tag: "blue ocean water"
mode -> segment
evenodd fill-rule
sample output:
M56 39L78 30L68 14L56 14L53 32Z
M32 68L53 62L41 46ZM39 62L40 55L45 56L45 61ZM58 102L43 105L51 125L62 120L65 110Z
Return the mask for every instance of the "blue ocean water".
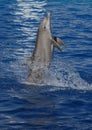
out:
M53 0L53 2L49 0L35 0L35 2L32 0L0 0L0 63L0 130L63 130L92 130L92 0ZM31 55L34 49L35 45L36 33L40 22L47 13L47 12L51 12L51 21L52 31L53 35L58 36L64 41L66 45L63 49L62 53L55 49L54 57L52 61L51 67L49 71L49 77L45 80L43 85L29 85L25 83L27 78L27 67L23 66L23 62Z

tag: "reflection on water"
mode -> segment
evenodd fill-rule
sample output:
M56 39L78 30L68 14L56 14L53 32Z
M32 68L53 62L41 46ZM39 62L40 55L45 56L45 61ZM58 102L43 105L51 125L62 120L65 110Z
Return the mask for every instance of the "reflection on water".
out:
M39 22L41 18L42 16L43 18L44 12L44 7L46 4L46 2L45 1L39 2L40 1L35 1L35 2L31 0L32 1L17 0L17 6L15 10L15 14L16 18L15 16L16 19L14 19L14 22L19 24L20 27L16 29L18 29L22 31L22 32L21 36L22 35L25 37L26 34L27 41L31 40L32 38L33 40L36 34L37 26L36 27L35 23L39 23ZM33 44L28 44L31 45Z
M25 18L26 19L31 18L31 20L34 19L39 20L40 12L42 14L44 11L44 6L46 5L45 1L40 2L36 0L35 3L33 0L29 1L17 0L17 4L18 10L17 9L15 13L17 14L15 15L19 15L22 17L20 18Z
M44 14L45 9L44 8L45 4L46 5L45 1L40 2L36 1L35 2L33 1L26 1L28 2L21 0L17 0L17 6L15 11L16 19L14 19L14 22L19 22L17 23L22 24L22 27L21 28L24 33L29 33L30 31L30 35L33 30L34 32L34 20L37 24L38 21L39 23L39 21Z

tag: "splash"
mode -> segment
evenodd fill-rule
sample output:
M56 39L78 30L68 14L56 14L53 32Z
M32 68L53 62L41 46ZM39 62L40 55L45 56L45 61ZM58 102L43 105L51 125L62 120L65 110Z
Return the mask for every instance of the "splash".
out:
M59 86L60 89L60 87L65 88L70 88L83 90L87 90L92 89L92 86L87 83L86 81L81 78L79 72L78 72L70 65L66 63L61 62L58 62L54 63L51 67L51 71L50 69L51 78L54 80L51 80L50 85Z
M68 65L64 63L59 62L55 62L55 63L51 65L50 69L47 71L43 81L43 84L41 85L45 85L56 86L56 90L58 88L62 89L65 88L70 88L83 90L87 90L92 89L91 85L89 85L86 81L81 78L79 74L75 69L70 66L72 65Z
M30 85L43 86L47 86L45 85L51 86L55 86L56 89L62 89L69 88L81 90L90 90L92 89L92 85L88 84L85 80L81 78L79 72L78 72L72 67L70 67L72 66L68 64L63 62L59 62L55 61L56 62L52 63L51 67L49 69L45 70L44 71L44 75L40 82L36 83L32 81L28 82L27 79L28 72L27 71L27 67L22 65L22 63L18 62L17 61L16 66L14 63L14 65L12 64L11 66L14 73L18 81L24 84ZM15 69L16 67L16 71Z

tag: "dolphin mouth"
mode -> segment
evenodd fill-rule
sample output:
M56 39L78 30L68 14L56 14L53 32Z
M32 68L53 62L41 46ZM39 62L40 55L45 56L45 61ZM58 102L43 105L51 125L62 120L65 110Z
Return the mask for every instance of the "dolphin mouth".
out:
M47 19L50 23L50 13L47 13Z
M50 13L47 13L47 18L46 16L47 21L51 22L50 21Z
M47 17L50 18L50 13L47 13Z
M50 32L51 29L51 24L50 13L47 13L46 21L47 23L47 27Z

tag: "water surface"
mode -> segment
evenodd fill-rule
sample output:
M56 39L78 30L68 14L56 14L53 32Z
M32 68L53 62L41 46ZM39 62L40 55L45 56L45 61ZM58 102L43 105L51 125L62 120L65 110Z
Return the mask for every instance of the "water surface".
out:
M41 130L49 129L52 130L91 130L92 128L92 66L92 0L62 0L64 1L59 0L55 1L45 0L39 1L41 0L32 1L34 0L14 0L10 1L2 0L0 2L0 57L1 55L0 62L0 130L36 130L34 129ZM46 14L47 12L51 12L51 21L52 31L53 35L58 36L66 43L66 47L64 48L62 53L55 49L54 57L49 71L49 75L44 81L44 85L39 85L34 86L25 84L27 77L27 68L21 64L27 59L27 57L31 56L35 46L36 33L40 22Z

